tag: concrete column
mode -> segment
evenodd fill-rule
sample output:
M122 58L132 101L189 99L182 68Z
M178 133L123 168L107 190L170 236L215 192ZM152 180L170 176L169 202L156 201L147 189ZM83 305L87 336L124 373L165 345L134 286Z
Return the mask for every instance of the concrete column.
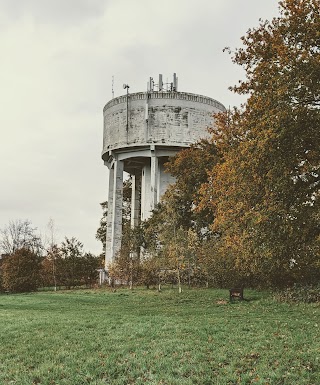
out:
M120 249L121 245L122 229L122 217L123 195L123 170L124 166L122 161L115 160L112 167L110 168L109 187L108 213L107 228L107 238L106 251L105 262L106 268L109 263L113 261L117 253Z
M105 270L107 270L108 265L112 260L111 246L112 242L112 234L113 212L113 197L114 175L114 168L109 167L109 175L108 196L108 212L107 219L106 240L105 262Z
M158 179L159 165L158 158L156 155L154 150L151 150L151 176L150 191L151 195L150 206L150 211L154 210L158 202Z
M143 221L147 220L150 216L151 212L151 168L150 163L144 166L142 170L141 191L141 220Z
M106 280L106 273L104 269L98 269L99 275L99 285L101 286Z
M138 226L139 225L140 215L140 200L141 180L141 175L133 175L131 176L132 180L132 185L131 206L131 227L133 228Z

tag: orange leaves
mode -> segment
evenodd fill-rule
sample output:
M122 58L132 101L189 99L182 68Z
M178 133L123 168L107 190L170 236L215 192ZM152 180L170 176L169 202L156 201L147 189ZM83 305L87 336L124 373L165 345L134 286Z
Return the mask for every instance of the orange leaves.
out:
M315 78L319 65L320 16L319 14L320 4L319 0L287 0L280 3L280 17L274 18L271 22L265 21L257 28L249 30L246 36L242 38L244 47L237 50L232 60L245 68L248 77L237 86L233 87L234 91L241 94L246 93L258 93L262 96L271 92L281 97L291 103L319 103L319 86L311 80ZM286 92L290 86L290 93Z
M215 116L215 126L210 129L211 138L180 153L169 163L168 169L178 179L163 201L166 208L166 223L172 224L174 218L176 229L195 228L200 235L203 229L210 229L208 243L205 235L197 254L207 269L211 270L217 282L226 282L226 276L233 278L239 274L242 278L253 277L263 283L283 284L290 283L300 275L300 279L320 273L315 261L319 257L320 177L320 109L320 79L319 75L320 61L320 0L285 0L280 3L280 16L270 21L261 22L258 28L249 30L243 40L243 47L235 51L233 61L245 68L247 78L232 89L236 92L249 94L248 102L239 109L233 109ZM176 246L169 252L176 257L186 255L182 248ZM289 262L293 257L298 267L294 273Z

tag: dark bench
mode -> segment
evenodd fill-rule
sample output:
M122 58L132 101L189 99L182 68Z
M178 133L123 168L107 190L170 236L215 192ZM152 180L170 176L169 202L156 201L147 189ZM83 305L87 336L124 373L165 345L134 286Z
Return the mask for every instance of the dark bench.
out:
M243 287L239 287L235 288L231 288L229 291L230 295L230 301L233 301L233 299L244 300L243 293Z

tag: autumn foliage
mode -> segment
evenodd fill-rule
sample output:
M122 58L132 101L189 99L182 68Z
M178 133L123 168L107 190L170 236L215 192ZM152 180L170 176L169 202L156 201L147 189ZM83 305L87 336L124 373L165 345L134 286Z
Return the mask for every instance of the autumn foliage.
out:
M216 216L211 228L221 234L216 251L232 259L234 264L244 277L252 277L274 285L288 284L297 280L312 280L319 276L319 193L320 139L319 128L320 34L319 1L305 1L289 0L280 3L282 15L270 22L262 22L257 29L249 30L243 40L244 48L237 50L233 57L234 62L245 67L247 79L232 89L238 93L249 93L249 99L241 112L235 110L219 120L218 131L213 133L221 161L208 174L208 182L201 187L202 206L211 208Z
M224 286L231 284L286 286L297 282L308 283L317 282L320 277L320 204L319 200L320 170L320 0L286 0L279 3L280 16L270 21L260 21L258 28L250 29L242 39L243 47L232 52L229 48L234 63L243 67L247 78L231 88L235 93L248 95L247 102L239 109L235 108L216 117L216 127L211 130L211 139L179 153L168 165L168 169L178 180L164 197L160 211L151 221L160 220L157 226L156 241L161 243L162 256L172 240L172 220L176 219L176 230L181 229L185 232L189 229L196 231L198 238L198 245L195 257L202 270L213 284ZM172 243L180 246L181 241Z
M39 286L40 280L41 258L31 250L26 248L18 249L11 255L4 256L1 268L2 274L2 283L5 290L12 292L27 292L36 290Z

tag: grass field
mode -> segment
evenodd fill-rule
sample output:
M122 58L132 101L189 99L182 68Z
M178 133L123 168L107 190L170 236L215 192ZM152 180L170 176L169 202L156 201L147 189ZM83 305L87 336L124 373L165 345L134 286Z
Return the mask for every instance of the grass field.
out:
M45 292L32 294L0 296L0 384L32 385L37 384L45 385L126 384L208 384L320 385L320 305L293 305L274 302L270 294L251 291L244 291L248 301L230 304L220 300L228 298L228 291L207 289L186 290L180 295L176 290L166 289L160 293L152 290L136 289L132 292L122 289L114 293L106 290L62 292L55 293Z

